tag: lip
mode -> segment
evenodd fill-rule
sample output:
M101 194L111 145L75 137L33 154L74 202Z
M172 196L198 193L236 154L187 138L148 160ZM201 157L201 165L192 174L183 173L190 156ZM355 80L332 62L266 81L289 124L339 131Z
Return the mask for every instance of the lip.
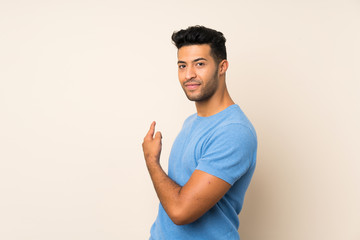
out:
M200 85L199 83L187 83L186 85L185 83L185 88L189 90L193 90L197 89Z

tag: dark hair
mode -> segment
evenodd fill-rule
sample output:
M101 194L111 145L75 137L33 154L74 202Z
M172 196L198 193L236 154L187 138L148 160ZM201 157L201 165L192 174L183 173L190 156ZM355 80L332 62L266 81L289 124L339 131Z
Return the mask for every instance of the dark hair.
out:
M224 36L221 32L202 26L196 25L197 26L192 26L173 33L171 37L175 46L179 49L184 46L192 45L209 44L211 48L211 54L216 62L218 63L222 60L227 58L226 49L225 44L226 40Z

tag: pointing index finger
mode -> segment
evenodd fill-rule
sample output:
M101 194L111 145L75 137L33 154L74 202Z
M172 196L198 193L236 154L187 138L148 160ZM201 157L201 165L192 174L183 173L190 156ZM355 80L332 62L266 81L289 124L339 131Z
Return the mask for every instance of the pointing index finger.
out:
M153 121L150 126L150 128L147 134L147 137L151 137L152 139L153 135L154 135L156 122L154 121Z

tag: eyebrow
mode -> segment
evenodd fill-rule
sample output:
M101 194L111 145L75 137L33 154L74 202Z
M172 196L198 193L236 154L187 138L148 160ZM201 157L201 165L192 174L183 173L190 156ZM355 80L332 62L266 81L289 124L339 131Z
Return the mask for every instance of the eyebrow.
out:
M198 58L192 61L193 62L203 61L207 61L207 59L201 57L199 58ZM177 62L178 64L183 63L187 63L185 61L181 61L181 60Z

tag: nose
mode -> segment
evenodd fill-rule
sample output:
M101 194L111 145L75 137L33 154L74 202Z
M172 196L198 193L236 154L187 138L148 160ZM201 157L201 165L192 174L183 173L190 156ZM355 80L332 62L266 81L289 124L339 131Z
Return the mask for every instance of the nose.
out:
M188 66L190 67L187 67L186 72L186 77L185 75L186 80L190 80L194 78L196 78L196 74L195 70L192 66Z

